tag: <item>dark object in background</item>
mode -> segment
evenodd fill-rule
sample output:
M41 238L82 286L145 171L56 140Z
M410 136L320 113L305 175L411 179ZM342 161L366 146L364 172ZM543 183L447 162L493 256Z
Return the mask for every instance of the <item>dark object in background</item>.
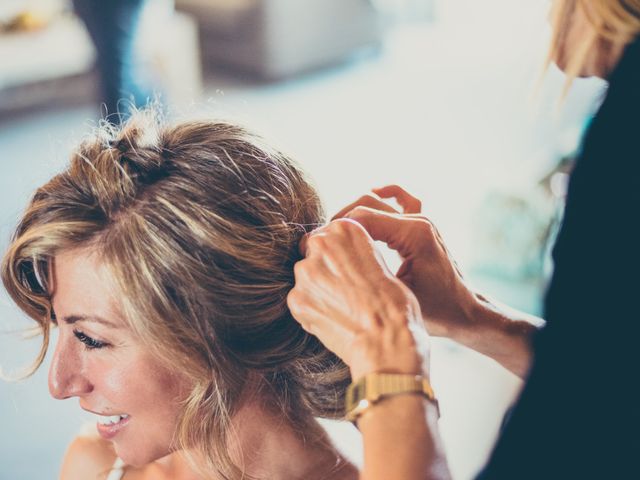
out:
M113 123L119 123L128 117L132 107L144 107L148 102L151 95L141 78L136 60L135 47L141 16L146 0L73 0L74 9L85 24L95 46L97 54L97 69L100 75L101 89L101 101L106 109L105 118Z
M563 221L553 252L555 266L545 303L546 327L537 334L533 364L520 398L504 428L487 467L479 478L483 480L596 479L626 479L638 477L638 432L640 428L640 409L637 399L637 369L640 363L638 345L640 326L638 310L638 273L640 269L640 215L640 158L638 136L638 120L640 111L640 36L628 46L610 78L606 97L588 129L570 179Z

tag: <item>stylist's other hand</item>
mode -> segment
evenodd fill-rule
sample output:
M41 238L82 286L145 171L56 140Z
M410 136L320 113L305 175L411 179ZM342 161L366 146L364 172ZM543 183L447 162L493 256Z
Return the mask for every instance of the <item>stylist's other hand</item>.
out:
M474 312L480 298L469 289L436 228L427 217L420 215L421 202L399 186L392 185L373 190L373 194L366 195L341 210L334 218L344 217L356 221L363 226L373 239L384 242L392 249L398 252L402 259L402 263L396 275L417 297L429 334L436 336L446 336L465 343L465 336L472 335ZM386 198L393 198L402 208L402 214L383 201Z
M361 224L349 219L338 219L308 234L301 242L301 251L305 257L295 265L295 286L288 295L288 305L295 319L309 332L317 337L349 366L354 380L372 372L428 374L428 338L421 318L420 307L416 298L408 288L390 272L370 236Z

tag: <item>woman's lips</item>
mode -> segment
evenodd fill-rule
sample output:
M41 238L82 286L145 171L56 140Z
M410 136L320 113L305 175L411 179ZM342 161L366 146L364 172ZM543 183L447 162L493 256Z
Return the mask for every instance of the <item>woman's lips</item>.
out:
M127 416L116 423L104 424L97 422L97 428L98 432L103 439L109 440L115 437L120 431L126 427L129 422L131 417Z

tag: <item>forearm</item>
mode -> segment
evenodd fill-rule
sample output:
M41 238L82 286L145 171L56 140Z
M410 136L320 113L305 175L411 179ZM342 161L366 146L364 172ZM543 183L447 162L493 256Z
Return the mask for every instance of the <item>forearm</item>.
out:
M493 359L510 371L521 378L525 377L529 370L533 353L532 344L534 335L544 324L544 320L490 300L479 295L474 305L467 314L473 319L467 323L473 326L457 332L451 337L456 341L476 351Z
M358 419L358 427L363 434L364 454L364 469L360 480L387 480L391 479L416 480L449 479L450 476L438 429L437 420L438 413L434 404L418 395L398 395L384 400L370 408Z

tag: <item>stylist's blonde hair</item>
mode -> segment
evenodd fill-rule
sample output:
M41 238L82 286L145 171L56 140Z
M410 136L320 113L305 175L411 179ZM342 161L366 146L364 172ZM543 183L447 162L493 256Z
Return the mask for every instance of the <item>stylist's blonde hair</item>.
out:
M37 322L44 341L33 371L41 364L46 353L53 317L49 292L51 263L58 252L88 247L98 253L118 286L122 314L142 342L164 363L190 377L193 387L185 403L176 438L176 447L197 453L209 475L215 471L224 479L246 478L230 458L231 419L249 388L304 435L320 434L313 416L337 418L343 415L343 396L350 379L348 368L292 319L285 300L294 283L293 266L300 257L297 246L303 234L323 222L323 211L317 194L295 163L244 129L228 123L204 121L162 126L153 112L140 112L119 130L106 126L79 147L66 170L38 189L21 220L2 263L2 281L16 303Z
M625 46L640 34L640 0L554 0L551 18L552 28L552 40L548 58L549 62L558 57L566 31L575 9L582 9L592 27L589 38L576 50L571 52L565 52L568 56L565 70L568 80L568 85L577 76L584 64L590 51L594 49L610 48L611 44Z

